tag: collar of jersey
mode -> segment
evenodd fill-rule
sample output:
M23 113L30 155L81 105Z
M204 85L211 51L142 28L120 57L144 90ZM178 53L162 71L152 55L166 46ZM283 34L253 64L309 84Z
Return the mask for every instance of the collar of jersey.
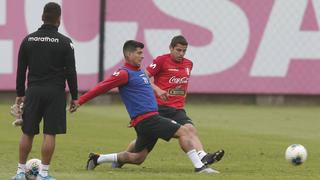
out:
M184 57L181 61L177 61L172 58L171 55L169 57L172 62L179 64L183 63L183 62L185 58Z
M139 71L140 69L141 68L130 64L126 62L124 65L124 67L128 68L135 71Z
M39 29L39 30L42 29L53 30L58 31L58 27L55 26L50 24L43 24Z

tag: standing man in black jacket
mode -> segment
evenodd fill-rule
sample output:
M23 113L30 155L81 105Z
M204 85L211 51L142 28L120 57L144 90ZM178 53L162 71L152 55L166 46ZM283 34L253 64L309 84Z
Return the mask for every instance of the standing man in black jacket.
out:
M42 163L38 174L36 180L53 180L55 179L48 175L49 166L55 147L55 138L56 134L66 134L66 104L65 81L67 80L68 85L72 98L70 104L70 108L74 107L77 102L77 96L78 92L74 53L74 48L71 40L57 31L60 24L61 14L61 6L52 2L45 5L42 16L43 24L37 31L28 35L23 41L20 47L18 58L18 63L16 85L17 96L16 101L18 105L24 102L24 110L23 117L22 134L19 146L19 160L17 174L11 179L18 180L25 180L25 166L27 159L32 147L34 135L39 134L39 124L42 119L44 120L43 127L43 132L44 136L41 151ZM28 86L25 92L25 88L26 72L28 68Z

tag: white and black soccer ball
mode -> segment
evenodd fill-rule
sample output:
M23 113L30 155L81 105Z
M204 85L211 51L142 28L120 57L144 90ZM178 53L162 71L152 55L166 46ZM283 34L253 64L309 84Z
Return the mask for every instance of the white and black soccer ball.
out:
M35 180L39 172L41 164L41 160L37 159L31 159L26 162L26 178L29 180Z
M294 165L300 165L306 161L307 157L307 151L305 147L300 144L292 144L286 149L285 156L286 160Z

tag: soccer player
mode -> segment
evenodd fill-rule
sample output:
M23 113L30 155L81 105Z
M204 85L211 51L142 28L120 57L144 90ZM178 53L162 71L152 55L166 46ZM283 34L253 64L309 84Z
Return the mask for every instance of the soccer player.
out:
M170 50L170 54L167 54L157 57L150 66L147 67L146 72L148 76L154 78L153 88L156 94L157 101L159 108L159 114L162 116L173 119L178 123L186 127L190 131L192 140L194 143L198 154L201 160L207 165L211 164L222 159L225 151L221 149L214 153L206 153L203 148L203 146L197 134L197 131L193 124L191 119L186 115L186 111L184 110L185 102L189 80L193 66L193 64L191 60L184 58L184 56L187 50L188 44L187 40L183 36L179 35L172 38L169 48Z
M202 163L195 149L194 145L190 139L190 134L187 128L170 119L159 116L155 95L150 83L149 79L143 70L140 69L141 63L144 57L143 52L144 44L133 40L129 40L124 43L123 49L123 53L126 61L123 67L122 67L110 77L101 82L92 89L80 97L78 106L70 111L75 111L79 105L82 105L91 99L99 95L107 92L113 88L117 87L131 119L131 126L135 129L137 136L134 152L123 152L99 155L100 154L90 153L87 163L87 170L92 170L101 163L114 163L114 162L122 164L129 163L138 165L144 162L145 159L151 151L159 138L169 141L172 138L177 138L181 148L187 155L193 164L196 172L199 173L218 173L218 172L208 167Z
M220 161L224 154L224 150L219 150L213 153L206 153L203 148L203 146L197 134L197 131L193 124L192 120L186 115L186 111L184 109L187 92L188 84L193 66L193 64L191 60L184 58L184 56L187 50L188 44L187 40L183 36L179 35L172 38L169 48L171 53L158 56L146 69L146 73L149 77L153 77L154 81L151 83L156 95L158 106L159 115L172 119L185 127L189 130L191 139L200 158L205 165L209 165L215 162ZM127 149L128 152L134 151L135 141L132 141L129 145ZM121 168L123 164L113 163L112 168Z
M53 180L55 179L48 175L49 167L55 147L55 140L56 134L66 134L66 101L65 82L67 80L72 98L71 103L71 107L76 105L78 91L74 52L73 46L71 40L57 31L60 24L61 14L61 7L56 3L51 2L46 4L44 7L42 16L43 24L36 32L30 34L23 40L19 50L18 61L16 85L16 94L17 92L16 104L24 103L24 111L22 115L23 120L22 129L22 134L19 146L19 160L17 174L11 178L14 180L25 180L25 169L27 159L32 147L34 136L39 133L39 123L43 117L44 123L43 132L44 136L41 150L42 162L39 173L35 180ZM28 87L25 92L25 88L26 72L28 68Z

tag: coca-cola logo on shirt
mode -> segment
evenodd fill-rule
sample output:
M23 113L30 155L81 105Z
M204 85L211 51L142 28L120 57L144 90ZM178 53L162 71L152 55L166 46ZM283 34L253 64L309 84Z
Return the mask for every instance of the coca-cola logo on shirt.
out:
M182 78L178 77L173 76L173 78L172 76L169 80L169 83L173 83L178 84L188 83L188 77L180 77Z

